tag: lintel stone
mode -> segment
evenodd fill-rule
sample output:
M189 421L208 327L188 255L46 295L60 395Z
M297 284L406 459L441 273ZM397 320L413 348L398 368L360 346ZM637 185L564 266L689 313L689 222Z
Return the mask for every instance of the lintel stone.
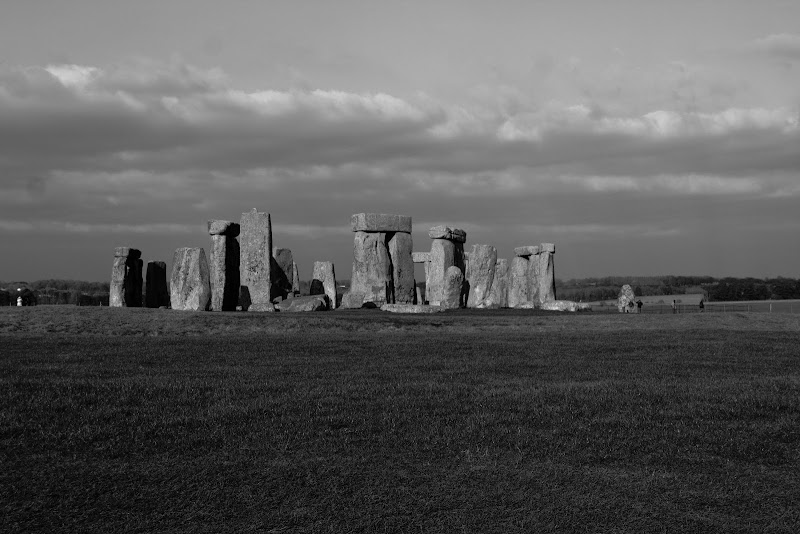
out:
M413 263L425 263L431 261L431 256L430 252L412 252L412 259Z
M362 231L367 232L398 232L411 233L412 229L412 220L410 216L372 213L359 213L351 215L351 230L354 232Z
M444 225L433 226L429 231L429 237L432 239L443 239L463 243L466 241L466 233L463 229L452 228Z
M530 246L516 247L514 250L514 255L520 257L525 257L540 254L542 250L539 245Z

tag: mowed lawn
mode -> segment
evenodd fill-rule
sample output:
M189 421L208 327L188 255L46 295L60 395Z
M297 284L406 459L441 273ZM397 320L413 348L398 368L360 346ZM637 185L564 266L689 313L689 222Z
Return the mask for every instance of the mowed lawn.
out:
M120 310L43 307L39 310L0 310L0 532L18 532L776 532L800 532L800 317L740 314L663 317L484 312L400 317L376 311L303 315L181 313L162 310Z

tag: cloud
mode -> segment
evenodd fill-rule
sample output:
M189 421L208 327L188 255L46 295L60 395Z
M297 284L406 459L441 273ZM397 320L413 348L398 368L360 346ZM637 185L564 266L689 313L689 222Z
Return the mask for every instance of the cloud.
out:
M772 34L765 37L754 40L751 44L751 48L756 51L777 58L788 60L800 60L800 34L780 33L782 34Z

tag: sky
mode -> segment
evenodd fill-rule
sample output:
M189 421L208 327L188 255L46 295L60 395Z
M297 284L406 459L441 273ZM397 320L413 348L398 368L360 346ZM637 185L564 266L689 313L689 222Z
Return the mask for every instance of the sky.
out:
M430 250L429 227L443 223L467 231L466 250L474 244L494 244L500 257L511 257L515 246L554 242L557 278L666 274L800 278L800 3L795 0L549 1L216 1L4 0L0 22L0 281L58 278L109 280L115 246L139 247L144 261L171 261L176 247L209 247L207 219L237 220L252 208L271 213L275 246L292 249L303 279L310 278L314 260L333 260L339 278L350 278L352 258L351 213L392 213L412 216L414 251Z

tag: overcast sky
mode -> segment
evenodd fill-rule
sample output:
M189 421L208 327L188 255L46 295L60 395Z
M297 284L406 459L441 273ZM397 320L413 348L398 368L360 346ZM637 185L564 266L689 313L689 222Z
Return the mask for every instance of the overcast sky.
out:
M511 257L515 246L554 242L558 278L615 275L702 274L717 276L800 276L800 2L795 0L729 1L392 1L213 1L7 0L0 15L0 281L47 278L109 280L115 245L140 248L144 259L171 261L175 247L208 246L207 219L236 220L252 207L271 212L276 246L292 248L304 279L310 278L313 260L334 260L339 278L349 278L352 258L351 214L359 212L405 213L414 219L414 250L430 250L427 228L443 223L466 229L468 243L497 245L500 257Z

